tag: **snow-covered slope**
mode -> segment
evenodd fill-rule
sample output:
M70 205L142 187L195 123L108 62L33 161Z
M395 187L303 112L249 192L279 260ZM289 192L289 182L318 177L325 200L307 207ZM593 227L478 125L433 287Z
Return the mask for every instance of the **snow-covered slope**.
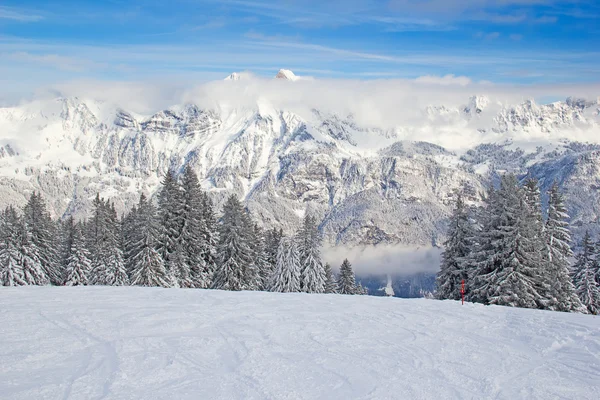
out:
M593 316L469 304L450 301L414 300L360 296L289 294L169 289L101 287L0 287L0 397L14 399L51 398L74 399L296 399L596 399L600 385L600 320Z
M211 105L186 103L143 116L108 102L73 97L35 100L17 107L0 109L0 208L8 204L22 205L31 190L41 190L55 216L70 215L85 216L96 193L114 200L119 212L130 208L141 192L154 193L166 169L192 165L219 206L230 192L241 196L261 224L282 227L289 232L298 226L301 216L308 211L317 215L328 243L353 245L386 243L425 246L438 243L443 237L445 220L451 208L454 191L466 189L474 198L482 190L489 171L498 168L525 173L530 170L547 181L554 179L552 163L590 157L591 169L598 167L590 147L578 147L567 141L593 137L600 131L599 102L573 99L541 106L531 101L510 105L486 96L466 97L461 105L429 105L413 118L392 128L368 123L351 115L327 109L286 109L277 100L305 85L311 90L319 86L319 82L305 81L290 83L267 80L274 92L248 102L236 102L234 98L254 89L256 84L252 78L239 82L218 82L210 87L215 98ZM587 179L582 187L565 185L571 205L594 196L597 190L595 178ZM575 219L590 222L600 215L600 207L586 204L574 207ZM571 168L571 176L562 171L561 182L580 182L584 169ZM281 70L282 77L293 80L293 72ZM465 152L471 145L495 143ZM228 79L237 81L244 75L232 74Z

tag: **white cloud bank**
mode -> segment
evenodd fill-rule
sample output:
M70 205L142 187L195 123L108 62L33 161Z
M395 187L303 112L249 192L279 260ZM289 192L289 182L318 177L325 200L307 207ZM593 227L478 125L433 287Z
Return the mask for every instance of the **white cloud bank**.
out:
M501 141L507 138L488 129L484 134L477 128L493 126L492 120L503 105L517 105L529 99L565 99L569 96L597 99L600 94L600 84L548 85L503 85L472 81L468 77L451 75L439 76L426 75L413 80L405 79L354 80L348 79L303 79L295 81L258 77L247 74L248 78L235 81L224 81L225 74L217 80L191 86L182 80L172 79L139 82L73 81L53 85L39 92L34 97L60 95L110 103L141 115L149 115L166 108L191 102L203 108L216 109L226 113L234 109L269 109L290 111L306 119L311 119L313 109L344 116L352 115L359 127L395 130L397 140L420 140L438 144L453 150L469 148L479 143ZM470 97L475 95L487 97L490 101L483 113L471 121L459 115L459 110L468 105ZM580 131L568 133L573 139L599 141L597 132ZM526 140L557 139L541 132L526 132ZM362 143L358 137L359 144L369 147L368 138ZM561 136L565 132L557 131Z
M439 269L441 253L442 249L431 247L420 247L420 248L398 245L377 245L379 246L357 247L347 247L343 246L333 247L325 247L323 250L323 259L331 265L334 270L338 270L343 260L346 258L350 261L356 274L362 276L391 274L392 275L410 275L418 273L436 273Z

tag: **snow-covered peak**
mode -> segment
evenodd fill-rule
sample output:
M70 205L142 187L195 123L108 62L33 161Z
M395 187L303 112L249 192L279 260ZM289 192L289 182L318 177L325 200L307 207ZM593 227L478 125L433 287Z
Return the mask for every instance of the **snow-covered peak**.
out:
M234 81L245 80L249 79L253 76L250 72L244 71L242 72L234 72L224 79L226 81Z
M277 79L282 79L286 80L295 81L299 80L300 78L294 74L291 70L284 69L280 69L276 76L274 77Z
M479 114L489 105L490 101L486 96L480 96L476 95L471 97L470 97L469 101L465 108L465 112L469 114Z

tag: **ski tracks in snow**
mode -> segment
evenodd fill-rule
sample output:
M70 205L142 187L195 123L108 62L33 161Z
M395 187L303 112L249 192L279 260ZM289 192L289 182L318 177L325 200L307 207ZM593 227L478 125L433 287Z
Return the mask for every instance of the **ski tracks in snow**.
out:
M537 399L560 398L595 399L600 388L600 317L497 307L447 301L409 300L355 296L288 294L171 289L85 287L81 288L0 288L0 398L21 399L174 399L366 399Z

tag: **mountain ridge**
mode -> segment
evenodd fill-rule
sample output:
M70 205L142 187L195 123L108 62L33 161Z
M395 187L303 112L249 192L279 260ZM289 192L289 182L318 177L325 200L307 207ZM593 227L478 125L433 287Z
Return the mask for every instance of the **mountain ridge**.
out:
M21 204L30 190L38 190L47 198L54 215L85 216L91 200L97 192L114 200L120 213L134 204L141 191L153 195L168 167L178 170L189 164L197 171L205 188L219 207L227 194L236 193L264 225L281 227L288 231L295 229L304 213L311 212L319 218L326 242L335 245L376 245L381 243L425 246L439 243L444 237L445 221L451 209L454 191L466 190L476 202L494 170L508 170L521 174L532 172L544 184L555 174L569 191L567 196L573 204L593 198L595 180L585 180L578 171L574 179L586 183L576 191L568 176L557 175L557 165L566 160L586 159L595 149L569 147L583 131L587 136L599 131L599 101L570 98L564 101L541 106L530 100L514 105L502 104L486 96L471 96L463 105L426 107L421 113L421 125L382 128L361 124L352 116L315 108L303 114L282 109L263 99L253 107L203 107L189 102L142 116L110 103L86 100L73 97L33 102L17 107L0 109L0 205ZM479 145L460 152L442 147L443 137L454 132L471 132ZM574 220L586 226L584 213L592 209L592 218L600 209L595 203L587 207L577 206Z

